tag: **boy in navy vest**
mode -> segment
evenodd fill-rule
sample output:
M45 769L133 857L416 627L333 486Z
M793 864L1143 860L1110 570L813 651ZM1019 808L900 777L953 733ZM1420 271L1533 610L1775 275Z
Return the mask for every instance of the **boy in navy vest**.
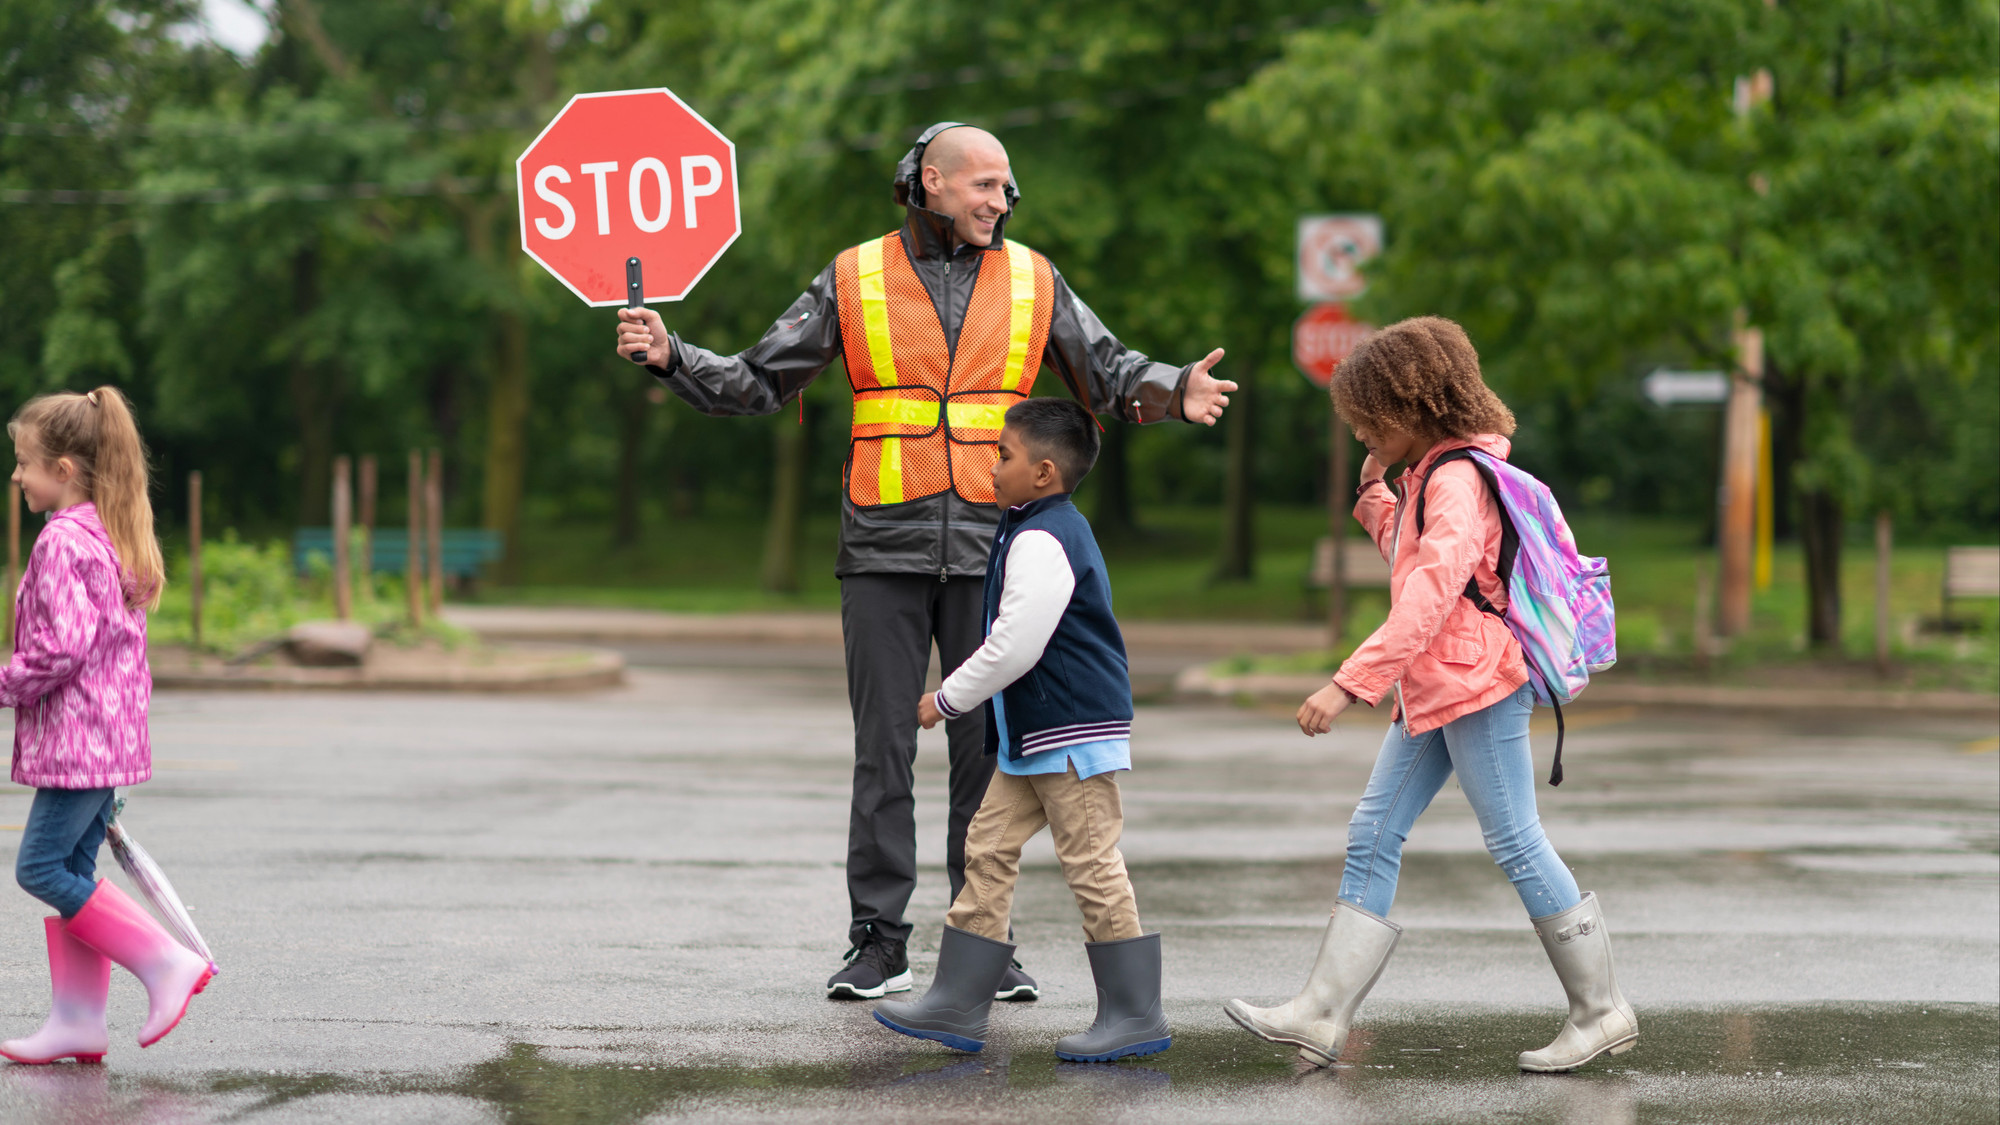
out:
M997 768L966 835L965 884L947 915L934 981L922 1000L878 1004L875 1018L894 1031L972 1053L984 1048L990 1004L1016 947L1005 940L1023 845L1047 824L1066 878L1083 915L1089 961L1097 985L1098 1012L1091 1029L1057 1041L1057 1057L1074 1061L1106 1061L1167 1050L1172 1038L1161 1007L1160 934L1142 934L1129 875L1117 844L1123 828L1116 772L1130 768L1129 732L1133 714L1128 667L1104 563L1088 523L1069 497L1093 465L1100 445L1095 419L1073 400L1045 398L1021 401L1007 410L993 475L996 499L1003 512L991 551L985 583L985 641L917 710L924 729L983 706L987 717L987 752L998 756Z

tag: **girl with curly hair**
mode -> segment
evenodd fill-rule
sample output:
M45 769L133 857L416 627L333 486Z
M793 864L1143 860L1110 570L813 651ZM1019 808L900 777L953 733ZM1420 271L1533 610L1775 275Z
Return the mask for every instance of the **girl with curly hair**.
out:
M1386 965L1402 929L1386 919L1396 891L1403 845L1416 820L1454 773L1478 819L1486 848L1516 889L1570 1001L1570 1016L1554 1043L1518 1056L1523 1071L1568 1071L1637 1043L1636 1016L1616 985L1605 926L1594 894L1584 894L1543 833L1536 808L1528 725L1535 698L1521 645L1503 621L1508 591L1497 570L1504 524L1498 500L1470 460L1439 458L1464 447L1505 460L1514 416L1481 379L1477 353L1459 324L1434 316L1391 324L1358 346L1338 367L1330 388L1335 408L1367 448L1355 513L1392 567L1388 618L1300 708L1296 719L1307 736L1325 733L1348 705L1394 697L1394 718L1350 825L1344 873L1332 916L1304 991L1286 1003L1262 1009L1231 999L1226 1014L1259 1038L1298 1047L1306 1061L1327 1066L1338 1058L1359 1005ZM1389 465L1406 465L1394 488L1386 481Z

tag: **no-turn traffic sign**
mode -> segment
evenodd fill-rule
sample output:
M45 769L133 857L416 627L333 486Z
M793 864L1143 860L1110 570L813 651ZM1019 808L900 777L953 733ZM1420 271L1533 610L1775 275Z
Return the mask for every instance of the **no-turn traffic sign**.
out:
M1364 339L1375 330L1373 325L1352 319L1345 303L1329 302L1313 306L1295 322L1293 333L1293 357L1300 371L1317 387L1325 390L1339 364Z
M575 95L516 161L523 250L591 306L626 303L626 260L642 259L646 302L682 299L741 232L733 143L670 91L664 88Z
M1297 229L1297 269L1298 297L1304 301L1339 301L1355 299L1366 291L1367 281L1359 266L1382 251L1383 228L1380 216L1364 213L1301 215Z

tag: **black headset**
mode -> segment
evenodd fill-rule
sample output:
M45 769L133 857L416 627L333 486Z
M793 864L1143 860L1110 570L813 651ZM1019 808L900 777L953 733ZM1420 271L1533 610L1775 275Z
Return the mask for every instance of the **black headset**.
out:
M898 163L893 183L895 199L898 205L908 205L914 200L917 206L925 206L926 202L921 177L922 158L927 145L942 132L966 124L961 122L947 121L931 125L918 137L911 148ZM1020 200L1020 192L1010 169L1009 178L1004 188L1004 195L1010 213Z

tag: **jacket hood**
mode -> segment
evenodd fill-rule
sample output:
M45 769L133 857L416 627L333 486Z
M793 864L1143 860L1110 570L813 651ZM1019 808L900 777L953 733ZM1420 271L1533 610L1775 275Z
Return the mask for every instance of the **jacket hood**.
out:
M929 143L940 134L965 123L948 121L937 123L926 129L898 163L892 184L895 200L906 208L905 232L909 251L918 258L945 258L951 254L953 221L949 216L928 208L921 177L922 156ZM994 250L1004 246L1004 228L1021 196L1011 171L1004 192L1009 208L996 222L991 242L981 249Z

